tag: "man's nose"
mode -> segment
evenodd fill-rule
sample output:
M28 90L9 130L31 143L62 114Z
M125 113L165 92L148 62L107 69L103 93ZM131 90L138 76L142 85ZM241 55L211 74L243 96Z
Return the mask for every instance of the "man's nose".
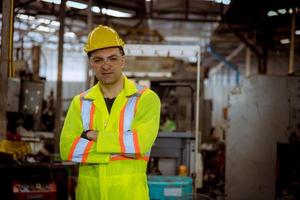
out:
M111 68L111 65L109 61L105 60L102 66L100 66L104 69L108 69Z

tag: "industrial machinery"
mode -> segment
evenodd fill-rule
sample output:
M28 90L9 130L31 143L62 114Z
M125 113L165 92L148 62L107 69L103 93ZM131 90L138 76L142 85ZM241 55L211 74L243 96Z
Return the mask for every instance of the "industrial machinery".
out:
M172 121L171 125L166 127L165 132L160 132L152 149L149 165L150 168L154 166L155 171L150 169L150 173L165 175L177 175L179 166L184 165L187 167L189 175L196 175L196 187L200 187L202 174L200 169L201 157L198 152L199 124L200 86L200 46L193 46L157 45L126 45L125 52L126 56L147 57L161 57L168 58L172 57L181 58L192 58L196 61L197 67L195 73L188 74L184 70L182 62L177 70L179 79L174 78L174 70L165 71L167 65L163 65L163 71L156 70L157 65L149 65L149 69L156 69L152 72L150 71L149 75L151 74L155 77L151 81L151 88L158 93L162 101L162 107L168 106L167 113L167 120ZM143 70L142 72L130 72L124 72L128 77L142 74L144 79L150 79ZM192 86L188 83L184 85L177 84L184 82L191 77ZM159 84L164 82L164 80L168 80L164 86ZM166 120L163 116L161 120ZM167 99L162 98L166 95ZM183 79L183 73L185 76ZM164 88L162 92L161 88Z
M193 172L195 161L194 156L195 158L195 138L191 132L160 132L156 140L151 152L151 158L158 159L157 164L160 171L161 175L178 175L178 170L180 165L186 165L188 172L189 176Z

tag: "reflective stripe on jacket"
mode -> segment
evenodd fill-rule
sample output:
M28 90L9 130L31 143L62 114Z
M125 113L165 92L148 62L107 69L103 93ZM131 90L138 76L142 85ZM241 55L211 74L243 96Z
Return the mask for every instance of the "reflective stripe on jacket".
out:
M61 135L60 146L60 152L62 159L81 163L77 191L77 199L148 199L148 191L146 179L146 169L150 151L158 132L160 111L160 101L157 95L151 89L137 88L134 83L125 77L124 80L124 88L116 98L109 114L102 94L98 84L82 94L77 96L73 99L67 114ZM99 131L97 142L90 141L79 137L84 130L94 130ZM132 190L132 188L141 188L138 190Z

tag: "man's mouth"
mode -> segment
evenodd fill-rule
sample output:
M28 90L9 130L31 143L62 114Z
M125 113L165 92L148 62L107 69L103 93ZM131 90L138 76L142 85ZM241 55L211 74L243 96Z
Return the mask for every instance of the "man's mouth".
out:
M111 72L108 72L104 73L101 74L105 75L109 75L114 73Z

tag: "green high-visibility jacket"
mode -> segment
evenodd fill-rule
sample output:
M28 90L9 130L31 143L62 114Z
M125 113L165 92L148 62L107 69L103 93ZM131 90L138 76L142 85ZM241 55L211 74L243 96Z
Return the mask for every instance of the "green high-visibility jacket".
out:
M156 93L147 88L140 88L133 82L124 77L124 87L115 100L109 113L98 83L87 91L74 97L70 105L61 134L60 141L60 154L62 159L80 163L79 171L78 184L76 190L76 199L83 200L140 200L149 199L146 172L147 164L151 148L157 136L159 126L160 112L160 100ZM84 130L95 130L99 132L97 141L95 142L80 137Z

